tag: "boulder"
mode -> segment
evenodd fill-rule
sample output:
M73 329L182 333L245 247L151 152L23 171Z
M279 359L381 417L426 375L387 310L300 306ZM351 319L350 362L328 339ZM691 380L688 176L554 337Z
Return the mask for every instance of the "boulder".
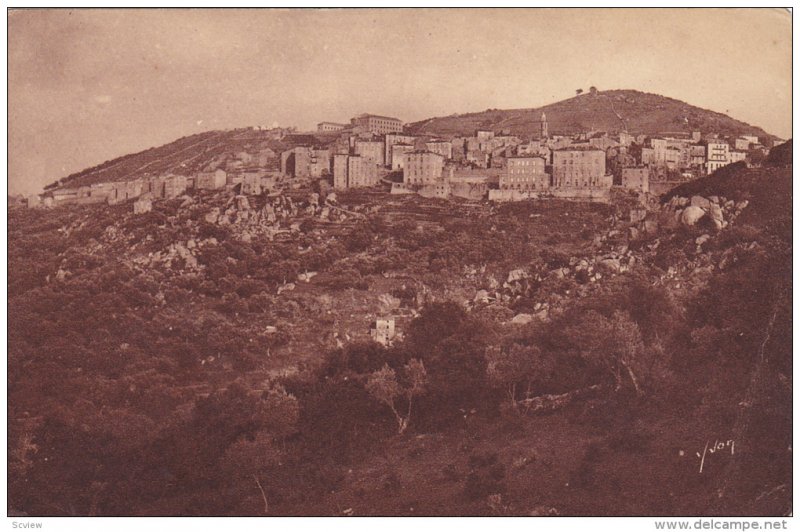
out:
M489 296L488 291L484 290L478 290L473 300L476 303L488 303L489 301Z
M514 316L510 323L517 324L526 324L531 322L535 317L531 314L521 313Z
M296 288L294 283L288 283L278 287L277 294L281 294L283 292L288 291L292 291Z
M601 260L598 264L599 267L608 272L617 273L620 269L620 260L613 258L608 258Z
M712 203L709 210L709 215L717 230L719 230L725 227L726 223L725 224L723 213L721 208L717 203Z
M710 239L710 235L706 234L704 234L699 237L697 237L695 241L696 245L701 246Z
M695 205L691 205L682 211L681 217L681 221L684 225L691 226L695 225L705 214L704 210L698 206Z
M691 206L699 207L704 210L708 210L711 204L711 201L701 196L696 195L691 197Z
M218 220L220 215L220 209L215 207L210 212L205 215L205 221L212 224L217 223Z
M508 283L520 281L528 277L527 273L522 269L516 269L509 272L507 280Z
M306 272L298 274L297 278L299 282L300 281L309 283L314 276L318 275L318 272L313 271L311 272Z

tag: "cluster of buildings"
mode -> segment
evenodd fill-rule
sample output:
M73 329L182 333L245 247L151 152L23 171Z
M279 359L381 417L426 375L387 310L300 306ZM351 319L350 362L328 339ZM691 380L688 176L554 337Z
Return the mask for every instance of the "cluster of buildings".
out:
M716 134L678 133L657 136L633 135L624 132L612 135L602 132L590 131L571 136L551 134L544 112L538 124L539 138L523 139L507 131L477 130L473 136L441 138L404 134L402 122L397 119L372 115L361 115L352 119L350 124L319 123L318 131L339 135L329 148L330 168L334 188L341 189L373 186L393 172L402 172L402 181L392 183L392 193L417 193L429 196L446 197L452 195L476 199L510 200L544 196L584 198L603 198L614 185L645 193L650 192L660 193L680 182L711 173L728 164L747 160L755 150L766 154L767 149L755 135L723 138Z
M140 177L128 180L112 181L74 187L58 187L51 186L42 194L27 197L27 207L49 207L73 204L91 204L98 203L117 204L131 200L142 199L141 203L134 205L135 212L142 212L149 200L168 199L176 198L191 189L211 190L237 187L242 194L259 194L266 190L273 190L280 175L267 169L277 155L270 150L261 150L254 154L242 151L223 161L218 161L201 171L188 175L178 175L170 173L163 175Z
M215 189L238 186L242 194L259 194L274 187L277 179L284 177L302 180L323 180L337 189L372 187L383 180L390 183L394 194L415 193L430 197L456 196L470 199L513 200L537 197L600 199L607 197L612 185L640 192L660 194L680 182L711 173L728 164L749 160L752 153L769 151L756 136L721 137L717 134L677 133L654 136L589 131L574 135L551 134L546 115L542 113L534 138L524 139L505 130L478 129L473 135L442 137L410 134L398 118L362 113L348 123L320 122L314 134L295 134L294 130L274 129L276 139L291 147L278 154L263 145L254 153L242 151L213 162L203 171L184 176L172 174L70 188L55 188L28 200L29 206L105 202L113 204L141 197L164 199L177 197L188 189Z

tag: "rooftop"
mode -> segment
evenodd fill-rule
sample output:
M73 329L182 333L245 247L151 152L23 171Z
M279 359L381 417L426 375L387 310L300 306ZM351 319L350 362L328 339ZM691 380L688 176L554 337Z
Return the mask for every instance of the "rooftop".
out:
M362 118L376 118L380 119L391 120L399 122L403 121L397 118L379 115L376 115L367 113L363 113L353 118L359 119Z

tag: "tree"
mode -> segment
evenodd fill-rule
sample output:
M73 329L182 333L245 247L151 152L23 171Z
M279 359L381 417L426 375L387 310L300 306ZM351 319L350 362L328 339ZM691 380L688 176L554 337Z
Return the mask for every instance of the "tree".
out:
M525 397L529 398L533 381L538 375L550 372L549 364L542 356L541 350L535 346L525 346L518 344L513 344L510 349L503 349L495 347L487 349L487 374L491 383L503 390L512 408L516 408L518 404L518 388L521 383L526 387Z
M398 434L402 434L407 429L411 416L413 398L423 392L427 381L427 374L423 363L416 359L412 359L404 367L405 378L406 382L405 386L401 386L397 379L397 373L387 364L370 375L365 386L368 393L376 399L390 408L398 424ZM401 414L396 403L400 397L406 398L407 406L405 415Z
M641 374L645 369L650 355L657 355L656 350L646 349L639 327L627 312L615 311L611 318L607 318L592 309L581 317L580 323L569 328L567 334L574 346L578 349L585 360L602 369L613 379L615 391L619 391L627 379L632 384L637 395L644 395L641 380Z
M583 93L583 89L579 88L580 89L576 89L576 95L579 95Z

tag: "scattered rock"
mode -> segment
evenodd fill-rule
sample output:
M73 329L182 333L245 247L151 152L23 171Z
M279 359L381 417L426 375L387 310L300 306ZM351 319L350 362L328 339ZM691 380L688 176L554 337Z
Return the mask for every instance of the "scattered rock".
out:
M721 207L716 203L712 203L709 210L709 215L717 230L724 228L726 224L724 220L723 213Z
M692 197L690 202L691 206L699 207L704 210L708 210L712 202L701 196L696 195Z
M514 316L510 323L517 324L526 324L531 322L535 317L531 314L521 313Z
M474 303L488 303L489 301L489 295L487 290L478 290L473 300Z
M528 277L527 273L522 269L516 269L509 272L507 280L508 283L520 281Z
M704 234L699 237L696 238L695 243L699 246L701 246L710 239L710 235L706 234Z
M617 273L620 271L620 261L615 258L607 258L600 261L598 265L602 268L608 272Z
M705 211L701 208L692 204L682 211L681 216L681 221L684 225L693 226L705 215Z

